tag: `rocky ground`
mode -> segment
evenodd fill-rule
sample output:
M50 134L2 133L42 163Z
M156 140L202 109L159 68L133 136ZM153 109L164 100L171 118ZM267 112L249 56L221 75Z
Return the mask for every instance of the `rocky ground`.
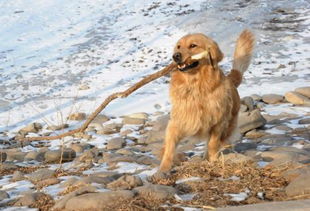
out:
M57 134L72 128L72 122L81 123L90 114L80 113L73 113L67 117L69 124L53 125L33 123L21 129L14 138L9 139L3 131L0 142L4 146L0 153L1 164L0 169L0 207L9 207L38 208L42 210L165 210L211 209L222 207L276 201L283 201L310 198L310 87L300 87L285 94L285 96L274 94L248 96L243 98L239 118L239 126L242 137L221 151L218 162L212 164L202 159L205 143L198 141L183 140L179 146L175 161L175 166L167 178L159 178L152 176L157 170L159 162L157 156L162 144L166 125L170 114L161 111L160 105L153 105L159 107L156 113L135 113L119 117L100 115L93 121L85 133L55 141L19 142L14 139L20 136L36 136Z

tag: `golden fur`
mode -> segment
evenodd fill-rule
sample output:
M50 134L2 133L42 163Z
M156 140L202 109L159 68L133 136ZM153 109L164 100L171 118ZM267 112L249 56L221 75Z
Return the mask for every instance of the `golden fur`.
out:
M254 35L246 29L238 38L237 44L234 56L233 69L226 77L217 64L223 59L223 55L216 42L202 34L192 34L182 37L177 43L174 51L174 55L178 54L182 57L176 63L181 67L188 66L195 63L189 58L208 49L210 53L209 58L203 58L198 61L198 65L185 71L176 70L171 73L170 92L172 107L170 118L166 131L165 140L160 168L160 171L164 172L171 169L176 146L180 140L186 137L196 137L208 141L208 150L205 155L211 161L216 160L219 149L232 134L237 125L237 121L240 104L240 99L238 93L237 88L241 82L243 74L249 66L254 44Z

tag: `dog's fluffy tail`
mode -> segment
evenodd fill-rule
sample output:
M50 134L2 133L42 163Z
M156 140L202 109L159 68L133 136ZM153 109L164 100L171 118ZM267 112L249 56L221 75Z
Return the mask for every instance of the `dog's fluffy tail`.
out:
M240 35L237 41L236 48L234 53L233 68L231 72L230 72L228 76L236 87L237 87L241 84L243 73L248 69L252 55L253 50L255 41L253 33L248 30L244 30Z

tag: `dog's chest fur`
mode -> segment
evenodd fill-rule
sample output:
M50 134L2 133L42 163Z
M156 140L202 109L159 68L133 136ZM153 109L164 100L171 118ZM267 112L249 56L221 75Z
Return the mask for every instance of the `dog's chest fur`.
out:
M230 119L233 102L231 94L227 88L227 84L225 82L225 77L220 71L214 72L214 70L206 70L191 75L184 73L176 72L172 74L170 93L172 104L171 119L181 125L186 132L186 136L193 136L197 135L202 136L208 135L209 130L215 125L221 123L225 123L225 119Z

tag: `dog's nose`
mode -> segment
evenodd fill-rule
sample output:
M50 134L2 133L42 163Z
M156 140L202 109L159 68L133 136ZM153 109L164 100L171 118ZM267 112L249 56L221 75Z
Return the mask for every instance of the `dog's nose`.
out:
M177 63L181 63L182 61L182 54L179 52L175 53L173 56L173 60Z

